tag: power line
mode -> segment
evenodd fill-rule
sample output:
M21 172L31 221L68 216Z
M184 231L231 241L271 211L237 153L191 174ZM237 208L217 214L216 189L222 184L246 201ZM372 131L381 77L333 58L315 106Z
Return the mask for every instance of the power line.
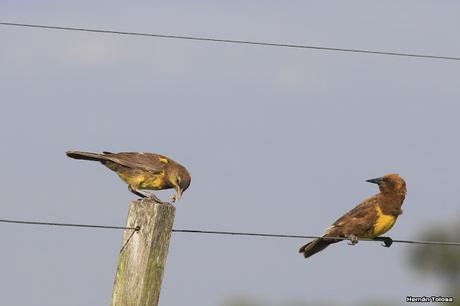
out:
M245 236L280 238L314 239L320 238L326 240L350 240L349 238L343 237L328 237L304 235L277 234L265 233L236 232L226 231L213 231L205 230L183 229L173 229L172 232L181 233L192 233L201 234L222 235ZM0 219L0 223L9 223L27 225L57 226L68 227L90 228L109 229L115 229L132 230L133 232L127 240L124 245L131 239L134 232L139 232L140 226L134 227L111 226L103 225L77 224L69 223L42 222L32 221ZM393 239L386 237L377 237L382 239L373 239L359 238L358 241L383 241L387 238L391 240L394 243L416 244L435 245L460 246L460 242L436 241L401 240L397 239ZM124 247L123 245L121 252Z
M207 42L239 44L276 47L310 49L326 51L345 52L370 54L394 56L435 59L460 61L460 57L455 57L434 55L407 53L391 52L360 49L342 48L317 46L296 44L276 43L257 41L238 40L230 39L224 39L207 37L187 36L160 34L151 33L133 32L109 30L96 29L73 27L69 27L45 25L18 23L6 22L0 22L0 25L22 27L57 30L76 31L122 35L137 36L151 37L173 39L189 40Z
M141 229L138 227L130 227L112 226L100 225L80 224L66 223L44 222L28 221L14 220L0 219L0 222L3 223L26 224L31 225L55 226L68 227L92 228L108 229L112 229L127 230L139 231Z
M248 236L264 237L285 238L315 239L334 240L350 240L350 238L344 237L330 237L314 236L298 235L280 234L258 233L237 232L221 231L211 231L197 230L177 229L173 229L173 232L186 233L208 234L223 235ZM395 239L389 239L394 243L418 244L435 245L460 246L460 242L434 241L405 240ZM390 237L376 237L379 238L384 238L382 239L358 238L359 241L383 241L384 239Z

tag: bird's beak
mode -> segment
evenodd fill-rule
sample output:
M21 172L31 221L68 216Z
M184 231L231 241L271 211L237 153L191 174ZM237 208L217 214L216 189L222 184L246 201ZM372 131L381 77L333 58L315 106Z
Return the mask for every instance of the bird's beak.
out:
M366 180L366 182L377 184L379 184L382 180L382 179L380 176L379 178L371 179Z
M181 187L177 186L179 187L174 188L176 189L176 201L180 199L182 195L182 191Z

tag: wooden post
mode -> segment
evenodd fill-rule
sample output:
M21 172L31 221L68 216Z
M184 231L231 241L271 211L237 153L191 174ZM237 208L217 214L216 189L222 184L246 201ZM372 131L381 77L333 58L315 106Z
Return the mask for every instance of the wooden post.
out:
M130 204L127 222L127 227L135 227L140 226L140 230L133 234L133 230L125 230L124 237L118 263L113 290L111 306L157 306L159 300L160 290L169 244L174 219L175 207L167 204L160 204L148 199L142 200L132 201Z

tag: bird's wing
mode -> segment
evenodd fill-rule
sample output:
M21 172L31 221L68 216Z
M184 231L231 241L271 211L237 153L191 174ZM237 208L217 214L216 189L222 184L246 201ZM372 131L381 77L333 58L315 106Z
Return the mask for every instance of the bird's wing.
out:
M152 153L125 152L120 153L116 153L104 152L104 154L108 160L133 169L138 169L146 171L153 173L157 173L163 170L170 161L169 159L161 155Z
M372 229L376 219L376 211L375 207L377 204L377 200L374 196L361 203L341 217L334 222L333 225L328 228L325 235L334 236L346 236L352 234L358 236L366 236L368 232Z

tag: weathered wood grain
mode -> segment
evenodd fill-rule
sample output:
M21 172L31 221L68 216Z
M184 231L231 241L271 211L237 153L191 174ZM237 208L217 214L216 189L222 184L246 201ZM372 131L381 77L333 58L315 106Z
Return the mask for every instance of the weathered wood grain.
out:
M127 227L133 227L140 226L140 231L132 235L132 230L125 230L122 246L129 239L119 255L119 260L113 289L111 306L157 306L158 304L163 273L166 260L173 223L175 210L174 206L165 204L159 204L151 200L145 199L130 202L127 224Z

